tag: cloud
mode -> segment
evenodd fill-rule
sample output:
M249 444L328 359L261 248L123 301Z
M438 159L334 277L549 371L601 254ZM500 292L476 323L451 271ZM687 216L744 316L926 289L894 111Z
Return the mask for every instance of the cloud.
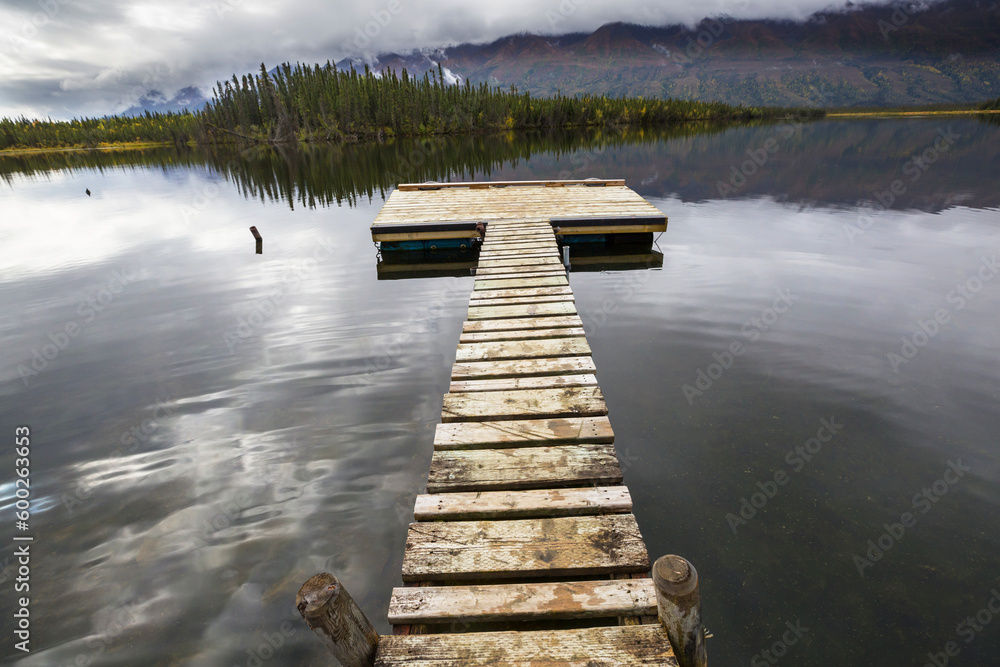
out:
M208 0L145 0L130 2L106 0L0 0L0 115L50 116L59 118L120 112L154 88L168 97L191 84L208 94L216 81L258 70L262 61L269 67L284 61L323 62L347 57L487 41L520 31L555 34L593 30L606 22L621 21L655 25L694 23L707 15L728 14L739 18L805 18L813 12L830 7L828 0L712 0L702 3L673 0L653 4L631 0L509 0L503 3L470 3L466 0L367 0L363 2L304 0Z

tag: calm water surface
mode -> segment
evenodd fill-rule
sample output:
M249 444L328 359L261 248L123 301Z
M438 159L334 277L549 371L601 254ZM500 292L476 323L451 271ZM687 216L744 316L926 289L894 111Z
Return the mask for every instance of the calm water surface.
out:
M951 641L960 652L948 664L995 666L1000 652L1000 582L1000 415L1000 278L994 265L1000 246L1000 128L977 121L885 120L584 137L483 139L290 152L201 155L171 151L0 162L0 426L11 440L16 424L32 427L31 649L26 657L4 640L1 660L22 665L324 665L332 662L294 610L294 595L304 579L321 570L336 572L382 632L391 587L397 584L413 498L424 486L437 419L472 281L468 276L379 281L369 229L391 182L428 179L619 176L669 216L669 230L658 239L662 268L574 272L570 277L595 355L635 511L651 554L681 553L700 571L710 654L717 665L923 665ZM13 451L3 449L3 615L13 614ZM250 224L264 235L264 254L254 255ZM798 627L801 640L783 645L786 623ZM874 207L897 181L889 211ZM748 162L773 137L763 166Z

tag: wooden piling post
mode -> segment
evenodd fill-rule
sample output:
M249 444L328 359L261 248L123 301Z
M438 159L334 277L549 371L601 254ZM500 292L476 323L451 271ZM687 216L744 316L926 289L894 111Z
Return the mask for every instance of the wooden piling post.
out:
M379 640L379 635L338 579L331 574L321 573L310 578L300 589L296 597L296 607L308 625L331 651L344 667L373 667Z
M697 571L686 559L675 555L667 555L658 559L653 566L652 575L656 591L658 616L667 633L680 667L706 667L707 663L704 628L701 621L700 596Z
M256 244L256 254L262 254L262 238L255 226L252 226L249 228L255 240Z

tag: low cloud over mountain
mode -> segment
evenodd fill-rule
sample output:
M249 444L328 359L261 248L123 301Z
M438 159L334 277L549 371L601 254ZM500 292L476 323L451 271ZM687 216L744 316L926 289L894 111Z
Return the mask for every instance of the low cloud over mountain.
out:
M485 81L545 95L554 93L665 96L756 105L836 106L917 104L975 101L1000 96L1000 3L994 1L952 0L931 5L857 6L812 15L805 21L741 20L725 17L704 20L693 27L680 26L652 27L621 23L606 24L593 32L551 36L521 33L481 45L465 44L427 53L382 54L371 63L377 69L403 69L419 74L435 69L439 61L454 75L475 83Z

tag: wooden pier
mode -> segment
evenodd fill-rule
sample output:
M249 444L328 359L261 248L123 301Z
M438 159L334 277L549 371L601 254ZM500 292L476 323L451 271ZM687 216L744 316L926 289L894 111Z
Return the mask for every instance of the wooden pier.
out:
M675 555L658 560L651 579L651 564L615 452L613 432L589 347L560 256L552 210L538 216L535 205L555 191L547 181L506 189L518 194L492 213L471 195L463 199L486 226L473 289L435 439L427 492L417 497L402 564L403 586L393 590L388 615L395 634L378 638L367 621L352 629L360 612L332 575L317 575L304 585L296 601L300 612L346 666L555 665L705 665L704 634L700 624L696 571ZM609 220L606 192L586 201L594 187L563 182L558 191L580 190L558 201L576 200L574 214L591 213ZM426 196L436 215L450 215L435 205L439 191L401 185L413 218L424 219L420 198ZM497 203L489 184L465 184L464 191ZM521 196L531 205L512 205ZM361 647L345 653L345 643Z
M527 224L542 222L550 226L560 239L579 239L627 235L652 234L666 230L667 220L662 213L629 188L619 179L588 179L572 181L513 181L477 183L402 184L393 192L371 226L373 241L381 243L383 248L403 249L460 247L480 239L483 230L492 224L510 223Z

